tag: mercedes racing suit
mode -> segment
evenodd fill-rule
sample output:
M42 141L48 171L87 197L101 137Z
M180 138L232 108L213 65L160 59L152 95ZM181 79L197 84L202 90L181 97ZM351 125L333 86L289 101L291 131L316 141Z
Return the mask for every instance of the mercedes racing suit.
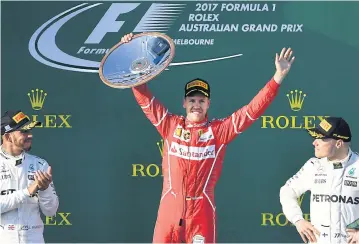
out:
M226 147L236 136L248 128L255 120L259 118L274 99L280 87L272 78L259 92L248 105L244 106L226 118L222 119L206 120L199 123L192 123L181 116L171 114L151 93L146 84L132 88L136 100L149 120L157 129L164 141L162 168L163 180L163 188L152 242L159 242L214 243L216 239L216 220L214 194L214 188L220 176Z
M308 160L300 170L281 187L280 192L280 201L283 208L283 212L289 221L294 224L299 220L303 219L302 211L296 199L307 191L311 191L310 206L310 213L311 223L320 231L320 235L317 239L318 243L346 243L347 236L346 231L348 225L353 223L359 219L359 189L358 184L359 170L359 158L358 154L349 150L348 156L337 164L328 161L327 158L312 158Z
M0 150L0 209L1 213L0 226L0 243L44 243L43 232L44 226L40 214L39 207L45 216L54 216L57 211L59 203L54 187L52 182L47 189L39 192L31 197L27 188L34 180L34 175L37 170L47 172L48 164L45 160L30 154L24 153L15 157L9 155Z

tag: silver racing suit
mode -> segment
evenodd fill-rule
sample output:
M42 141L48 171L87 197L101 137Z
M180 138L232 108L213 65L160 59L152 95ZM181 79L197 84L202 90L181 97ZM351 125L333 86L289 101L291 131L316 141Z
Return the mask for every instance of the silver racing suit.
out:
M317 236L318 243L347 243L347 235L346 230L348 225L352 226L355 221L359 219L359 189L358 185L359 169L359 158L358 154L349 150L348 156L343 160L337 163L329 162L327 158L312 158L308 160L300 170L281 187L280 192L280 201L282 205L283 212L289 221L294 224L299 220L303 219L303 214L297 200L301 195L307 191L311 191L310 206L310 214L311 222L320 232L320 236Z
M0 243L44 243L43 232L44 227L42 219L40 217L40 209L45 216L54 216L58 210L59 201L54 188L53 181L45 191L38 191L38 193L31 197L27 188L34 180L34 173L38 170L46 172L49 165L45 160L30 154L24 153L15 157L9 155L0 150L0 209L1 213L0 226Z

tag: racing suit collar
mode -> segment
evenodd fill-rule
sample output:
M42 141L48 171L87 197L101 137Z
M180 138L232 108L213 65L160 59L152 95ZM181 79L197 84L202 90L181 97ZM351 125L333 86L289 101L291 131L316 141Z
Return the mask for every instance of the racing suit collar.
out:
M24 159L25 152L24 151L20 154L16 156L13 156L9 154L6 152L5 151L1 145L0 147L0 155L8 160L14 161L15 165L17 165L21 164L23 159Z
M351 159L352 155L353 152L352 152L351 148L349 148L347 156L343 159L341 160L337 160L331 161L327 158L326 158L329 163L336 164L342 164L344 166L349 163L350 159Z
M204 119L202 121L198 122L193 122L187 119L186 117L185 122L186 127L190 128L193 127L200 127L204 126L208 124L208 115L206 115Z

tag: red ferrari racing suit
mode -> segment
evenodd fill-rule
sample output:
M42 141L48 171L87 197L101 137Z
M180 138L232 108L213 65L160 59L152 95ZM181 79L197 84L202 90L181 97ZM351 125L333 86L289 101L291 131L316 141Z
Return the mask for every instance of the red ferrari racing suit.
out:
M274 99L280 86L272 79L259 92L248 105L244 106L226 118L220 119L206 120L200 123L192 123L181 116L171 114L151 93L146 84L132 88L136 100L149 120L157 129L164 141L162 168L163 178L163 188L153 239L155 243L183 242L190 243L214 243L216 239L216 220L214 196L214 189L221 173L226 147L237 135L245 130L257 119L261 116Z

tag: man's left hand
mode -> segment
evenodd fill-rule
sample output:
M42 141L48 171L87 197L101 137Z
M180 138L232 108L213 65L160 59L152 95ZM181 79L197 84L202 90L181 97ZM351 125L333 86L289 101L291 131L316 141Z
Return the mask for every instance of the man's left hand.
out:
M292 58L293 52L291 48L285 49L287 48L283 48L280 54L278 56L277 52L276 55L275 60L276 72L274 76L274 80L279 84L281 84L284 78L285 78L289 71L295 59L294 55Z
M46 190L52 181L52 173L51 166L50 166L47 171L48 172L43 172L39 170L35 173L35 179L39 188L40 191Z
M351 244L355 243L359 243L359 230L357 229L349 229L345 230L347 231L348 238L347 239L348 243Z

